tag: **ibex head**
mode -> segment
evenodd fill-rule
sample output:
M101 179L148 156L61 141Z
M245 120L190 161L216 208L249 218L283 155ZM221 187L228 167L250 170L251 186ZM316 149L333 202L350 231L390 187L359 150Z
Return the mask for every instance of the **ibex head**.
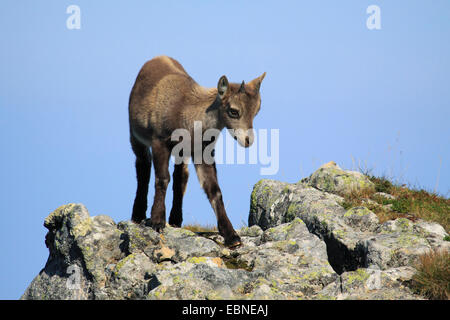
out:
M218 96L222 103L220 113L223 120L231 135L238 141L241 146L246 147L251 146L254 140L253 123L254 118L260 109L261 104L260 91L260 86L266 74L265 71L262 75L246 84L243 80L241 84L232 83L230 84L225 76L221 77L218 82Z

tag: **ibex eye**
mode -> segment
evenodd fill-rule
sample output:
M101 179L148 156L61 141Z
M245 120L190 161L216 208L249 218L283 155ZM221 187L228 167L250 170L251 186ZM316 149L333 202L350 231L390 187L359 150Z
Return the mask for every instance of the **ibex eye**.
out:
M232 108L228 109L228 113L230 117L234 118L238 118L239 116L239 111L235 109L230 109Z

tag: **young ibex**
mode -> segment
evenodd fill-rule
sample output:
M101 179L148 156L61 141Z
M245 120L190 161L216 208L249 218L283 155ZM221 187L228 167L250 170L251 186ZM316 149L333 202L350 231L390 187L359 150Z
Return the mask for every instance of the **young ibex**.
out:
M260 109L261 101L259 90L265 73L248 83L229 83L225 75L219 79L217 88L208 89L197 84L177 61L164 55L148 61L140 71L130 94L129 107L130 141L136 157L137 188L131 220L139 224L146 216L148 187L152 160L155 171L155 192L150 221L153 228L159 232L165 227L165 196L170 177L168 169L169 159L173 148L178 142L171 139L173 131L180 128L187 129L194 138L194 121L201 121L203 131L213 128L221 130L225 127L229 129L241 129L238 134L230 132L241 146L248 147L253 143L253 119ZM209 164L202 162L194 165L201 185L204 190L217 217L219 233L224 237L226 245L230 247L238 246L241 242L226 214L217 178L215 163ZM173 176L173 203L169 219L169 224L176 227L182 227L182 201L188 178L187 164L183 162L175 165Z

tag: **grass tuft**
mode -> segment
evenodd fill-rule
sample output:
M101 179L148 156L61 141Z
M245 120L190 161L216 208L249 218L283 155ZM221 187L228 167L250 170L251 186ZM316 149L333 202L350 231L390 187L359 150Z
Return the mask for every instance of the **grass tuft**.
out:
M368 177L375 185L375 191L377 192L390 193L392 189L394 186L390 180L385 177L376 177L372 175L368 176Z
M450 296L450 253L446 251L430 251L430 252L421 256L416 267L417 271L412 280L412 289L416 292L430 299L437 300L449 300Z
M218 230L216 226L210 225L191 224L187 224L189 225L185 225L181 228L194 232L217 232Z
M401 217L407 218L414 221L420 219L436 222L442 225L447 232L450 232L450 199L441 196L433 192L429 192L422 189L408 188L403 185L399 185L395 184L385 177L376 177L371 175L367 177L375 184L375 191L371 190L355 191L345 195L343 193L344 200L341 205L346 209L358 206L365 206L377 215L381 223ZM393 195L396 199L388 199L375 193L381 192Z

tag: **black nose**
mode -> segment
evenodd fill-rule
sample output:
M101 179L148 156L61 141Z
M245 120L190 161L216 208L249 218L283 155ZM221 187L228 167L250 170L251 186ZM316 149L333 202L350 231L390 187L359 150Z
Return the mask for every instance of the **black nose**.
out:
M246 137L245 140L245 145L248 146L249 146L250 142L249 137Z

